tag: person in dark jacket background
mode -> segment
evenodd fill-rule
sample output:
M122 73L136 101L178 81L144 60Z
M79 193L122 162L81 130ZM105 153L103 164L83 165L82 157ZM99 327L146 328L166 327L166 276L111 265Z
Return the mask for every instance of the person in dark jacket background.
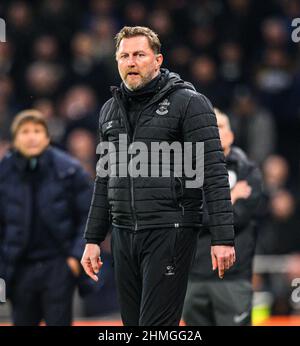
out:
M12 125L13 150L9 151L0 163L0 277L6 281L8 296L12 304L12 316L14 325L38 325L43 318L47 325L70 325L72 320L72 303L74 289L81 270L80 259L84 246L83 233L92 192L91 180L76 160L62 151L50 146L50 140L47 125L42 114L38 111L33 109L24 111L16 116Z
M211 255L214 268L218 268L220 278L224 276L224 271L230 268L235 261L233 219L227 173L214 112L210 103L204 96L196 92L192 85L180 79L178 75L160 67L164 58L160 52L160 43L156 34L147 27L124 27L116 37L116 58L120 75L123 81L120 88L112 88L113 96L102 108L99 119L100 141L113 143L121 153L121 133L128 140L127 153L129 145L136 142L143 143L151 154L160 154L150 149L153 143L167 143L204 142L204 183L197 188L187 188L187 176L176 176L174 161L170 160L170 176L111 176L105 175L105 154L100 156L92 201L85 233L87 243L81 262L87 274L96 281L101 264L99 245L104 239L112 223L112 251L122 319L125 325L179 325L188 278L188 270L194 253L198 227L202 224L202 212L201 189L204 188L206 200L209 205L212 238ZM197 166L195 150L191 162L193 166ZM160 169L165 162L159 157ZM125 163L120 160L117 169ZM149 163L140 162L148 168ZM136 156L129 155L130 159Z
M217 121L222 145L226 159L231 190L231 198L233 205L235 232L236 263L226 274L223 281L216 280L216 273L211 271L210 256L208 249L211 239L209 232L209 217L206 212L204 225L199 235L195 260L190 272L189 281L183 312L183 317L187 325L236 325L251 325L252 293L252 264L256 242L256 218L258 203L262 194L262 180L260 171L256 165L248 159L245 153L239 148L232 145L234 138L228 117L216 109Z

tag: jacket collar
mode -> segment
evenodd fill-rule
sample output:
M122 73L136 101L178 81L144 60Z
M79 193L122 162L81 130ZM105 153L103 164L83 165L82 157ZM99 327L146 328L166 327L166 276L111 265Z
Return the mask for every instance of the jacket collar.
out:
M36 157L37 161L38 169L39 172L45 172L48 168L49 170L49 162L51 162L51 158L50 147L47 147L40 155ZM30 159L29 159L25 157L18 151L14 149L12 154L15 158L14 162L15 166L19 171L24 173L27 169L29 164Z
M69 157L62 151L55 148L49 145L46 150L38 157L39 171L41 173L45 173L50 170L54 170L54 172L60 180L68 176L74 174L76 170L75 159L70 161ZM25 172L28 163L28 159L21 155L18 151L14 150L11 155L15 158L13 161L16 168L21 172Z

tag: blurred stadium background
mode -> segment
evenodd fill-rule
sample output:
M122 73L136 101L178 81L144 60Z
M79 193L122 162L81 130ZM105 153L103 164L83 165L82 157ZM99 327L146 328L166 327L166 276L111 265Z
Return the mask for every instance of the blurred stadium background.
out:
M114 35L124 25L148 25L158 33L163 44L164 66L180 74L183 78L192 82L198 91L206 95L215 106L228 113L236 136L236 144L244 149L252 159L259 163L264 174L265 190L261 208L253 284L255 289L253 318L255 324L276 325L300 325L300 303L292 297L292 280L300 276L299 158L300 148L300 45L292 40L292 20L300 16L300 1L296 0L167 0L161 1L67 0L0 1L0 17L6 21L6 42L0 42L0 159L10 146L9 128L15 114L21 109L33 107L42 111L48 119L53 144L66 150L79 159L93 178L96 160L95 151L97 140L97 117L101 106L110 96L109 86L120 83L114 58ZM120 324L111 269L108 239L104 245L105 254L102 281L97 294L83 301L76 297L74 313L76 324ZM8 303L0 306L0 323L9 323Z

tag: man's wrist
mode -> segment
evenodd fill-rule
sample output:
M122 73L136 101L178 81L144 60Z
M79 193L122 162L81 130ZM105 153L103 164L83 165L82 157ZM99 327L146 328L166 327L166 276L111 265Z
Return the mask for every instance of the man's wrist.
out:
M86 240L86 244L93 244L100 245L101 241L99 239L93 238L87 238Z

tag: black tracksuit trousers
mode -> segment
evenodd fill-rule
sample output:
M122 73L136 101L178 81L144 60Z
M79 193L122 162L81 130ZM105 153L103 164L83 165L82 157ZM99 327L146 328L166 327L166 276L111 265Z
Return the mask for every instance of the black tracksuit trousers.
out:
M125 326L178 326L180 321L187 285L189 269L195 252L197 236L197 228L167 228L146 230L134 233L122 228L112 227L112 250L118 295L121 311L122 321Z

